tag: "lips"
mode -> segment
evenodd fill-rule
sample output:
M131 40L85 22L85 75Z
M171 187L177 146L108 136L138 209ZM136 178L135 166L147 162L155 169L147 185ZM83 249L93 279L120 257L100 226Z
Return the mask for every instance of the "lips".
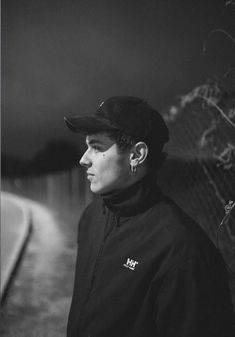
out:
M89 180L93 178L94 176L95 175L89 172L87 172L87 179L89 179Z

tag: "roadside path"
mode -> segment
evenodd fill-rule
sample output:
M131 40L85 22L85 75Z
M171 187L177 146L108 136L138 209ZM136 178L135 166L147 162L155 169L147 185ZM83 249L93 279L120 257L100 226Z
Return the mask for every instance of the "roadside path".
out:
M16 265L19 256L26 241L29 234L30 228L30 215L28 209L25 204L20 198L7 193L1 193L1 299L4 294L11 275Z
M74 229L69 228L70 223L65 223L59 213L54 213L46 207L30 200L24 199L32 215L33 230L22 260L12 283L5 302L2 307L0 329L0 336L5 337L65 337L67 319L71 298L76 250L76 241L73 234Z

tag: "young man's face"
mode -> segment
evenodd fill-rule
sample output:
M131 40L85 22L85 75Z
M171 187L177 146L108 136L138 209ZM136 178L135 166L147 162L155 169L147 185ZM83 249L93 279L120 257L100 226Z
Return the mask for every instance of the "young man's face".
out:
M90 188L92 192L99 194L105 194L114 193L128 186L128 183L130 175L130 151L126 151L125 153L119 153L118 148L116 143L112 140L104 133L99 133L94 135L90 135L86 137L87 149L83 155L80 161L80 165L87 167L87 174L90 181Z

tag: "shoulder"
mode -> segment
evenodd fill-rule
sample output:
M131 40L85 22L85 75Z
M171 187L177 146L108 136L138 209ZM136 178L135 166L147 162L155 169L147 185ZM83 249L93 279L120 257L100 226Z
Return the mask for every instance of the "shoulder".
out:
M190 235L195 228L199 228L199 224L198 224L181 208L171 199L168 197L164 197L160 202L155 205L149 213L152 222L153 221L157 220L158 226L163 227L165 231L172 234L175 238L182 235Z
M210 239L198 223L195 221L173 201L170 198L166 197L157 205L153 208L151 216L152 220L161 236L161 239L163 247L169 253L168 257L172 256L171 262L175 265L189 259L198 260L211 261L220 259L218 251Z

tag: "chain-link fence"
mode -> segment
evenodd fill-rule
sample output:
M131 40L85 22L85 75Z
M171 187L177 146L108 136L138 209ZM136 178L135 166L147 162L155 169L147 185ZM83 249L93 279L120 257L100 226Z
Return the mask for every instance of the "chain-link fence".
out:
M234 94L230 93L226 95L218 86L210 84L196 88L190 93L181 97L176 105L171 107L165 115L170 131L171 139L166 149L169 156L159 175L159 182L166 194L168 194L200 224L212 240L219 248L228 266L235 306L235 206L230 202L231 211L221 225L221 222L225 215L225 205L231 201L235 201L235 112Z

